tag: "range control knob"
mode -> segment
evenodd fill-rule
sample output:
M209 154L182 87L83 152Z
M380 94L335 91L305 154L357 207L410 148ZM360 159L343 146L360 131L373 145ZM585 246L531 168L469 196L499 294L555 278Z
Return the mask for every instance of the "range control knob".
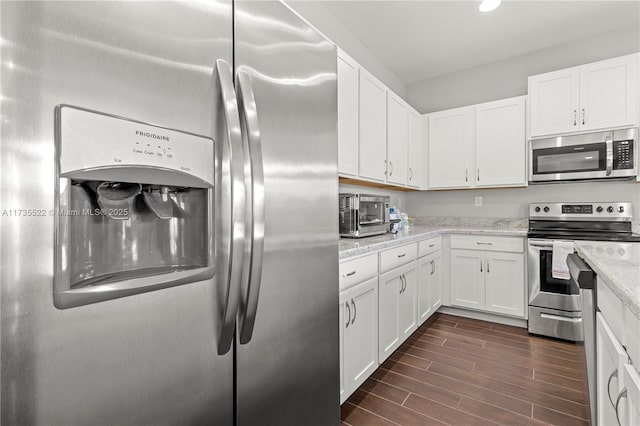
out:
M536 206L534 210L536 211L534 212L540 212L541 208L538 206Z
M603 211L603 207L602 206L598 206L596 209L597 212L600 213Z
M544 210L545 214L547 212L549 212L549 210L550 210L548 206L545 206L543 210Z
M609 213L613 213L614 211L613 207L611 206L610 205L607 209L608 214Z
M625 212L624 211L624 207L623 206L619 206L618 208L618 212L621 213Z

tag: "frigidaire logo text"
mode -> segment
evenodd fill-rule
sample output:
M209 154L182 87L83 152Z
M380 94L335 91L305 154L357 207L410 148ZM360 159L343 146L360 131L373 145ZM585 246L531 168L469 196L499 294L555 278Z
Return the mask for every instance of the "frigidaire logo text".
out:
M162 140L166 141L170 141L170 139L168 136L158 135L154 133L140 131L136 129L136 135L142 136L150 138Z

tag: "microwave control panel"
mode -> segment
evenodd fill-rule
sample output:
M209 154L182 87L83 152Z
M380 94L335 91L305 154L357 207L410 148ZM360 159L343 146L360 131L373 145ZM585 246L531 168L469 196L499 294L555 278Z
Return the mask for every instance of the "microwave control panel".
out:
M634 169L634 164L633 141L629 140L622 141L614 141L613 144L614 157L613 160L613 169L619 170L624 169Z

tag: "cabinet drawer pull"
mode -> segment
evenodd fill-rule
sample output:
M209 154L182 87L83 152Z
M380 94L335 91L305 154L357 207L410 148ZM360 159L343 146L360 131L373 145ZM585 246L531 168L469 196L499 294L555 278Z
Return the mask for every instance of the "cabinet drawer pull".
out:
M490 246L494 244L491 242L481 242L479 241L475 243L478 245L488 245Z
M343 273L343 277L347 277L355 275L356 271L357 270L354 270L348 273L344 274Z
M430 243L428 247L431 248L435 246L435 243L431 244Z
M399 255L396 257L401 258L406 256L406 253L404 253Z

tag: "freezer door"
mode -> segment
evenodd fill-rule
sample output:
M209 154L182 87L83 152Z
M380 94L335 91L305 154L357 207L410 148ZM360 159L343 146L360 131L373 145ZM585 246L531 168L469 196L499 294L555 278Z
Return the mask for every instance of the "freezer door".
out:
M235 44L236 88L242 90L243 101L247 100L249 85L253 90L258 119L264 182L264 250L255 322L239 318L243 334L236 339L237 425L339 425L338 230L336 218L338 202L337 165L337 118L336 53L334 47L280 2L242 1L235 4ZM252 284L247 295L247 286L243 290L241 315L252 314L253 291L256 287ZM245 72L250 81L238 81ZM252 120L240 120L252 126ZM258 177L256 192L261 186Z
M83 426L88 425L233 425L233 350L218 356L218 342L226 289L209 280L64 310L56 309L53 298L54 228L54 209L54 108L60 104L69 104L204 136L225 144L225 129L215 68L218 58L232 64L232 1L180 2L0 2L2 53L1 182L1 267L1 421L3 425Z

